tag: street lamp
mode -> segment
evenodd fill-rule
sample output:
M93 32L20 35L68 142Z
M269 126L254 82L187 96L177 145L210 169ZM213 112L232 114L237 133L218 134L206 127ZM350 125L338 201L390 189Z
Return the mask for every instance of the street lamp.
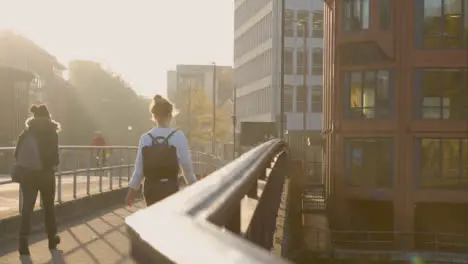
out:
M308 51L307 40L309 31L308 22L307 18L300 20L289 20L294 22L303 27L303 84L303 88L306 95L303 102L303 110L302 114L303 132L302 138L303 146L303 164L304 172L307 172L308 167L307 160L307 147L308 143L307 136L307 124L308 102L308 91L307 87L308 67ZM284 16L282 20L285 20Z
M285 35L285 4L286 0L281 0L281 28L280 26L281 30L280 38L281 36L280 49L280 59L281 63L280 72L280 122L279 127L280 127L278 136L280 137L278 138L284 139L284 133L285 129L284 127L285 123L284 98L285 97L284 90L284 81L285 67L284 63Z
M217 63L213 62L213 81L212 93L213 113L212 132L212 152L213 156L215 154L216 134L216 64Z

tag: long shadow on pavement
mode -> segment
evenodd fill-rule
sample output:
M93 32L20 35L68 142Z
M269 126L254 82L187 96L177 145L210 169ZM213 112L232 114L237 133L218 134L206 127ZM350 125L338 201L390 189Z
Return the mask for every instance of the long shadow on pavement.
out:
M91 215L63 224L59 227L59 232L62 239L60 246L60 250L50 252L47 248L47 240L46 235L42 232L38 232L31 234L30 239L31 258L19 257L17 253L17 239L12 239L0 242L0 263L133 263L128 254L128 250L129 246L123 219L127 216L144 207L144 203L137 203L134 207L128 208L121 206L117 206L96 212Z

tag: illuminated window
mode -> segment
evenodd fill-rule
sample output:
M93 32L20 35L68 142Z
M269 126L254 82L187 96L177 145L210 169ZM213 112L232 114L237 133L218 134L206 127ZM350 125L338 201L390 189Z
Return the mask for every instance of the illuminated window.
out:
M392 113L391 96L391 73L387 70L373 70L371 71L360 71L346 72L344 86L347 98L345 98L346 105L345 109L345 113L349 118L368 119L378 119L390 117Z

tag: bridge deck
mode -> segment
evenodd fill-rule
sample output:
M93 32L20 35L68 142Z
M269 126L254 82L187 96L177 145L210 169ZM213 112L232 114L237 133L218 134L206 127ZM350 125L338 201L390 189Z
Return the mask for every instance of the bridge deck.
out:
M133 208L124 206L120 207L110 208L93 213L84 218L78 219L71 222L64 223L59 227L62 244L59 246L60 250L51 253L47 247L47 239L43 233L36 233L31 235L30 242L31 258L19 258L17 251L17 240L0 241L0 263L6 263L10 264L17 263L99 263L134 263L128 255L129 247L124 222L124 218L139 209L144 207L143 203L139 202ZM245 231L250 220L258 200L244 198L242 202L242 221L241 226L243 231ZM263 188L263 183L259 187L260 192Z

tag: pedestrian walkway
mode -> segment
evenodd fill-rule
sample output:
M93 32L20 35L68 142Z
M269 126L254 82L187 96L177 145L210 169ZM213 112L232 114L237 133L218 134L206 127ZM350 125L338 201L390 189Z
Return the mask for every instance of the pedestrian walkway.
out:
M128 216L139 209L144 208L144 202L137 202L134 207L122 206L105 209L98 212L94 212L84 218L60 224L59 230L62 241L57 251L52 252L47 249L47 238L42 232L31 235L30 241L31 258L24 257L20 258L17 252L17 240L13 239L6 241L0 241L0 264L31 263L38 263L42 264L51 263L117 263L121 264L126 263L134 263L132 259L128 256L129 246L124 220L126 216ZM257 204L257 200L248 198L244 198L242 202L242 218L241 227L244 232L246 230L251 218ZM263 191L264 182L259 185L259 192Z
M44 233L37 233L32 235L30 239L31 258L19 257L17 251L17 239L0 242L0 263L45 263L134 263L128 256L129 244L127 238L124 222L125 217L131 214L137 210L144 207L144 203L140 202L133 207L121 207L111 208L93 213L84 218L61 224L59 231L63 242L59 245L60 250L52 252L47 249L47 239Z

